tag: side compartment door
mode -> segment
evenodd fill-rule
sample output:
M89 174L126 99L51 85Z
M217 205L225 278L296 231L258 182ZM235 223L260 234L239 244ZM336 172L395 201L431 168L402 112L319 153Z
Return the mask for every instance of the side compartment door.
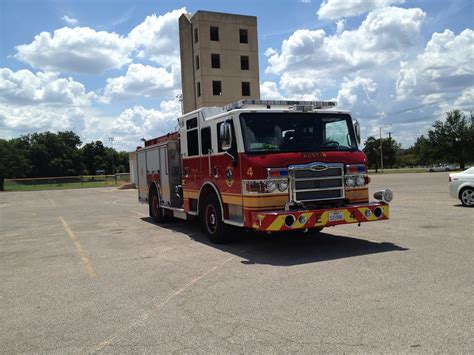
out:
M148 197L147 172L146 159L146 151L137 151L137 169L138 173L137 177L137 181L139 200L143 202L147 202Z
M161 203L166 206L170 206L170 190L169 175L169 171L167 151L167 147L168 146L164 145L159 147L159 158L160 166L159 166L161 182L161 199L162 199Z

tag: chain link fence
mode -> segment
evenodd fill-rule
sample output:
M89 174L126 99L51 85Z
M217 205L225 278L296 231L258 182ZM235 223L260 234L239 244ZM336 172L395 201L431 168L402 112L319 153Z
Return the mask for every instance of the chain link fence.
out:
M130 180L130 176L129 172L124 174L109 175L77 176L58 177L36 178L5 179L4 184L4 191L24 191L39 190L62 189L93 187L119 186L128 183Z

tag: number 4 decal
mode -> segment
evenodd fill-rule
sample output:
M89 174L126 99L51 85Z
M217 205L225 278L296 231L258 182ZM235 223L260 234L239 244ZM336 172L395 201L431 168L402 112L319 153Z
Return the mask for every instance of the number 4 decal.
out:
M247 175L251 177L253 177L253 172L252 167L249 167L247 171Z

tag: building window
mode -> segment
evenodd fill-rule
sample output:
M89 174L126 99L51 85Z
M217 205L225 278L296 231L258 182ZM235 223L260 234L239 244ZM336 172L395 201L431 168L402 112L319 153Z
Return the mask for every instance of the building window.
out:
M218 54L211 54L211 67L214 68L220 68L220 55Z
M198 30L196 27L194 30L194 42L197 43L198 41Z
M195 56L195 61L196 69L197 71L200 67L200 63L199 56Z
M197 96L200 97L201 95L201 83L199 82L197 82Z
M244 82L240 83L242 84L242 96L250 96L250 83L248 82Z
M215 26L211 26L210 29L210 40L213 41L219 41L219 28Z
M213 95L218 96L222 95L222 92L221 81L212 81L212 83Z
M204 155L208 155L210 150L212 150L211 133L211 129L210 127L206 127L202 129L201 130L201 154Z
M241 70L249 70L249 56L241 56L240 59L241 66Z
M241 29L239 30L240 38L240 43L248 43L248 30L246 29Z

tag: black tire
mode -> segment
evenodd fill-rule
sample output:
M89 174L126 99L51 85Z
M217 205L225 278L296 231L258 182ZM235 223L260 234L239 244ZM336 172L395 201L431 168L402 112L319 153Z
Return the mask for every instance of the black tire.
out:
M157 191L156 188L152 188L150 192L148 201L149 203L149 214L152 219L157 223L164 223L166 219L165 212L163 208L159 207L159 196Z
M459 198L462 204L467 207L474 207L474 188L468 187L466 187L461 190L459 194Z
M209 238L212 243L220 244L229 242L229 237L227 233L228 229L226 224L223 221L220 204L215 194L211 194L206 197L205 202L203 206L201 217L201 221L204 232Z

